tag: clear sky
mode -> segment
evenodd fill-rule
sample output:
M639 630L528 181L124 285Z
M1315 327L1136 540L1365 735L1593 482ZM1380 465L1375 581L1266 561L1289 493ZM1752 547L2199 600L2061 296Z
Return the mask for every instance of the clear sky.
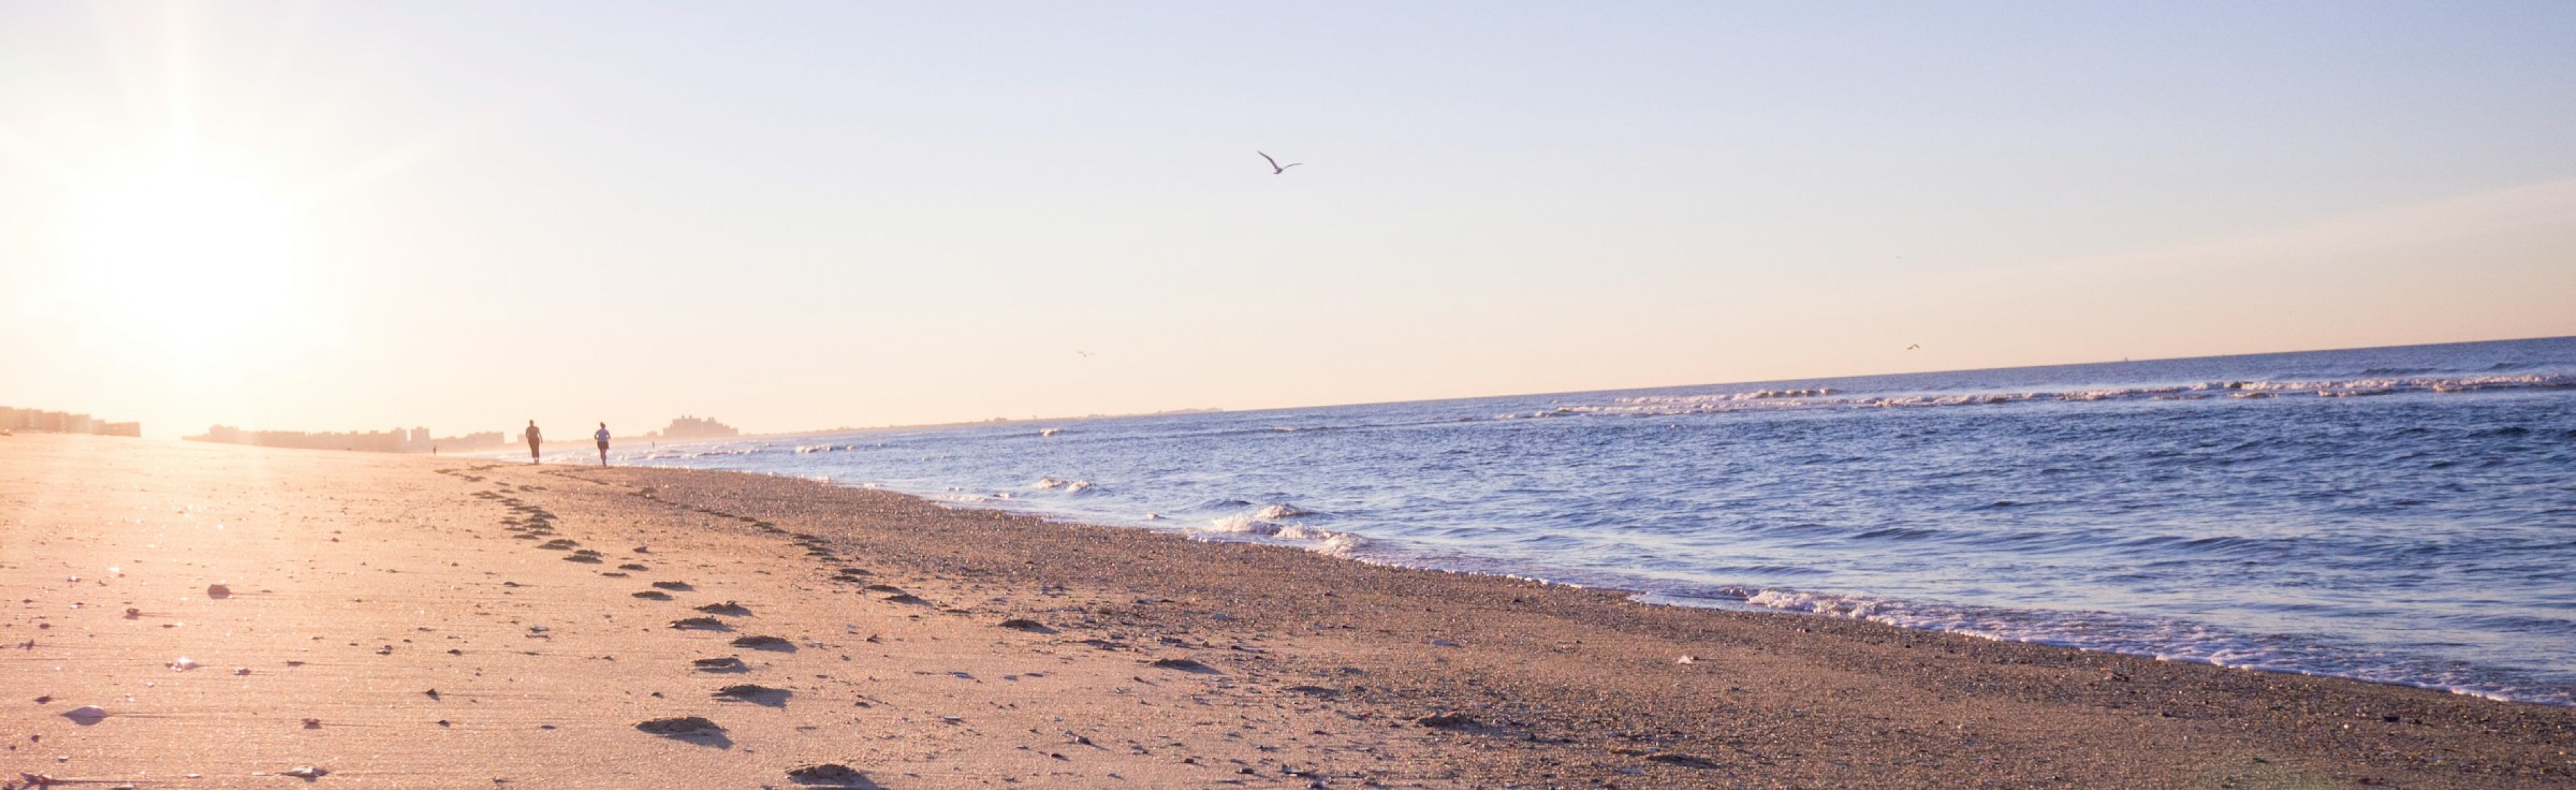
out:
M504 430L533 418L569 436L597 420L634 434L689 412L757 431L1203 407L1250 408L2576 334L2576 3L2521 3L1222 3L0 2L0 405L91 411L168 437L220 422L254 428ZM1306 164L1275 176L1254 151Z

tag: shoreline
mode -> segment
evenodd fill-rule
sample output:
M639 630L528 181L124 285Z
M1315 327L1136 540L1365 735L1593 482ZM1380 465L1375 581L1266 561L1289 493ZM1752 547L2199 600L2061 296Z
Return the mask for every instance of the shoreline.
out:
M1701 588L1685 592L1647 589L1615 579L1563 581L1558 574L1475 568L1473 562L1451 567L1430 559L1415 561L1389 556L1369 556L1366 549L1333 545L1332 540L1356 538L1362 548L1381 539L1355 533L1308 528L1308 534L1329 536L1317 539L1278 538L1268 534L1184 526L1179 522L1120 521L1047 508L1047 504L1035 499L968 494L956 498L939 491L888 486L874 481L850 483L827 477L818 479L774 472L710 469L665 465L670 459L642 458L621 462L640 468L734 473L820 483L844 489L880 492L922 500L941 508L988 511L1028 516L1056 524L1126 529L1177 536L1200 542L1243 543L1310 552L1338 560L1403 569L1491 577L1621 593L1644 605L1865 621L1903 629L2246 671L2325 678L2446 693L2505 704L2576 708L2576 702L2527 697L2472 686L2266 666L2256 662L2233 664L2200 658L2068 643L2066 639L2023 638L1972 629L1910 625L1877 617L1845 615L1816 609L1851 610L1854 604L1913 604L1917 602L1860 592L1754 586L1682 584ZM2169 616L2088 609L2076 614L2099 614L2123 623L2160 620ZM2029 611L1977 604L1933 604L1944 611L1971 612L2004 611L2027 615ZM1772 594L1806 607L1754 603L1754 598ZM2229 627L2177 619L2170 622L2225 630ZM1505 567L1510 561L1459 555ZM2433 659L2414 657L2407 660L2429 662Z
M8 771L148 786L251 786L250 776L325 763L328 784L622 787L657 776L700 775L717 784L793 786L788 768L837 763L866 776L840 786L1431 787L2563 787L2576 767L2576 710L2332 678L2253 672L1812 616L1643 604L1618 591L1344 561L1297 549L1061 522L773 475L697 470L537 466L480 460L19 437L0 443L0 594L19 602L0 623ZM637 723L690 714L722 723L721 743L637 732ZM708 616L733 632L674 631L664 624L725 600L749 612ZM706 695L747 682L781 693L776 705ZM724 646L744 634L782 636L793 652ZM741 674L695 672L691 660L730 656L745 662ZM86 726L61 715L85 703L109 710ZM532 528L578 547L541 549Z

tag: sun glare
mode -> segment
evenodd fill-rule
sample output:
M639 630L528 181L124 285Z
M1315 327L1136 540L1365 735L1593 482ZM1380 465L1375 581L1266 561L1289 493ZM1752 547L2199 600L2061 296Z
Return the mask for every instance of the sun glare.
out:
M171 161L89 189L79 199L70 250L80 282L101 319L127 330L141 330L190 348L221 344L294 304L299 290L299 225L293 205L254 183L192 162Z

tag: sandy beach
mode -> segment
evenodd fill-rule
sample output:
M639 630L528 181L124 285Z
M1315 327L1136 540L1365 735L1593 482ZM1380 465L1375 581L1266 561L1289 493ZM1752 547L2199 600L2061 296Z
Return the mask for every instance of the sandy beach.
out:
M2349 681L2243 671L1898 629L1865 622L1642 605L1615 591L1364 565L1300 551L948 508L901 495L754 475L164 443L102 436L0 436L0 758L0 785L106 787L946 787L2497 788L2576 787L2576 711Z

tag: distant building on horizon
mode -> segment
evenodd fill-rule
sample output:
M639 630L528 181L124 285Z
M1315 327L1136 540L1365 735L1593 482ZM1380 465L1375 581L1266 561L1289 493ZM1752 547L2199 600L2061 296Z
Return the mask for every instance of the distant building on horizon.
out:
M503 434L499 432L474 433L456 437L435 438L426 427L375 432L246 431L234 426L214 425L205 434L181 437L187 441L236 444L269 447L403 453L427 453L435 451L487 449L504 446Z
M113 423L101 421L88 414L17 408L0 406L0 433L28 432L33 433L76 433L140 438L140 422Z
M739 430L711 418L701 418L685 415L674 419L664 430L647 433L645 438L677 440L733 437L739 435Z

